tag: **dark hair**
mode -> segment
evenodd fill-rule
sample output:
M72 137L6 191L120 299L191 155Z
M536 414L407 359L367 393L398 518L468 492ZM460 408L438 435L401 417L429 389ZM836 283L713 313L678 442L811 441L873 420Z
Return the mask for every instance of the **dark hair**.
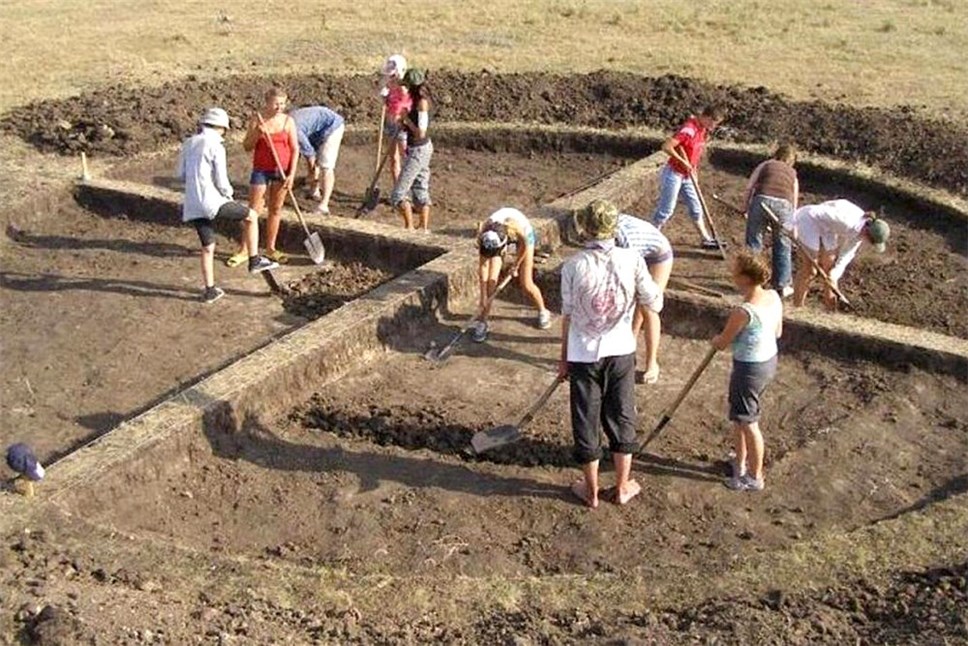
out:
M408 86L412 99L415 106L421 99L425 99L431 102L433 101L431 89L428 83L425 81L419 85Z
M728 113L726 107L722 104L714 103L706 106L702 111L700 116L706 117L718 121L722 121L726 118Z
M266 92L264 96L265 100L266 99L278 97L288 97L288 92L282 87L278 85L272 85Z
M739 274L748 278L755 284L762 286L766 284L771 278L771 270L769 265L763 257L748 250L744 249L736 253L734 257L733 264L734 270Z
M790 143L783 143L778 145L774 154L773 159L785 162L791 165L795 164L797 157L797 150L794 144Z

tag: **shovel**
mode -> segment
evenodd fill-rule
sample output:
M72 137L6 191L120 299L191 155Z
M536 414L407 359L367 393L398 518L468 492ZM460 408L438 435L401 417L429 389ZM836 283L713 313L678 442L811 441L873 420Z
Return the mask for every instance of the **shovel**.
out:
M691 169L689 176L698 196L703 212L705 219L708 224L711 233L716 243L723 260L727 260L725 249L718 235L709 209L702 192L695 171ZM684 150L680 149L683 157L688 158Z
M638 451L641 453L661 432L671 420L676 411L712 360L717 352L716 348L710 347L702 361L694 371L672 404L663 415L658 424L639 446Z
M436 352L432 350L425 354L426 359L437 362L442 362L453 350L460 342L467 333L471 331L479 319L475 316L444 346L440 350ZM516 271L509 271L496 287L494 292L489 298L487 302L488 307L492 304L497 295L506 287L515 275Z
M260 273L272 293L281 297L288 294L289 290L282 286L277 280L270 270L265 270Z
M287 192L298 219L305 233L304 246L313 262L318 265L323 263L325 259L325 249L322 240L317 232L310 232L302 214L301 209L290 187ZM286 176L285 172L269 135L265 134L266 140L276 165L278 171L283 178ZM260 113L256 112L260 124L264 129L265 123Z
M518 441L521 437L521 430L531 422L535 416L557 389L560 384L568 379L559 375L524 415L516 425L504 425L495 427L488 430L475 433L471 441L472 448L477 455L498 447Z
M387 151L383 155L375 172L372 180L364 195L363 202L357 213L358 218L373 211L378 206L380 198L380 190L377 186L378 181L387 160L392 153L393 149L393 145L389 145Z

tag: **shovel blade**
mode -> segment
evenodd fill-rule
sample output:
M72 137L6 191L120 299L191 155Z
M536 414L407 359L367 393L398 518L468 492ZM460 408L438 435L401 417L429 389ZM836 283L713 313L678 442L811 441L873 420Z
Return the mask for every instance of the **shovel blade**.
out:
M325 249L321 239L318 233L314 232L309 237L304 240L304 245L310 257L316 265L322 264L325 260Z
M364 201L360 211L361 215L370 212L377 208L380 198L380 191L379 187L375 187L372 189L368 190L364 197Z
M485 431L481 431L477 433L472 437L471 444L475 453L479 454L517 441L521 438L521 433L518 427L511 425L503 425Z

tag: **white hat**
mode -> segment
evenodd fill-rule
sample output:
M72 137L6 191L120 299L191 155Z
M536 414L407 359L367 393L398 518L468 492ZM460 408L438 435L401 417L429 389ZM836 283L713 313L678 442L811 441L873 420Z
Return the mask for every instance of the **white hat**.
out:
M386 76L392 76L401 81L407 69L407 62L404 56L400 54L395 54L388 57L384 63L381 69L382 74Z
M229 117L227 113L223 108L208 108L200 120L200 124L228 129L230 126Z

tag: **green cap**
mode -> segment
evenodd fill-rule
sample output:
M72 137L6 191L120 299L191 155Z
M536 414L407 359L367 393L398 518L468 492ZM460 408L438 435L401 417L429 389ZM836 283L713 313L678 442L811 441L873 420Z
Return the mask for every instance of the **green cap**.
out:
M584 237L590 240L606 240L614 237L618 219L618 210L616 206L607 200L595 199L578 213L576 219L580 231Z
M426 73L420 68L409 68L404 75L403 80L403 84L409 87L418 86L422 85L425 81Z
M869 238L872 243L875 250L880 253L884 252L886 248L886 241L888 240L890 233L889 225L883 220L877 218L870 220L867 226L867 233Z

